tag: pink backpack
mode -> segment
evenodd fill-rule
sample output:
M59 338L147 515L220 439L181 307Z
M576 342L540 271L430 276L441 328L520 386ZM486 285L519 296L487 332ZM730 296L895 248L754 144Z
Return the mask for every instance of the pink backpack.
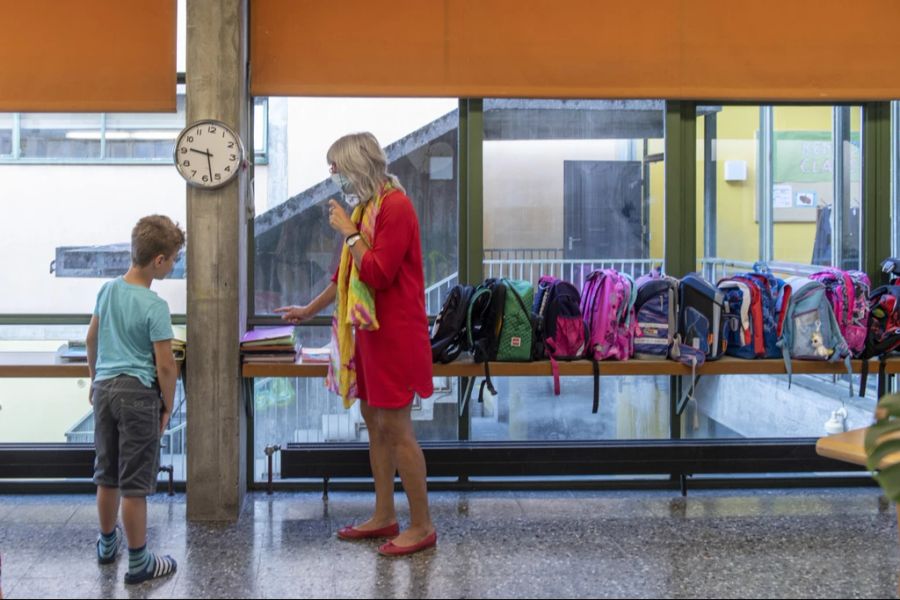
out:
M868 321L870 281L866 274L857 270L845 271L834 268L829 268L809 276L810 279L818 281L826 286L826 297L831 305L841 333L854 356L860 355L865 347Z
M597 361L609 359L618 360L627 360L634 354L634 336L638 329L634 311L637 289L630 277L613 269L605 269L592 272L586 279L583 287L581 299L581 310L588 329L588 346L586 354L588 358Z

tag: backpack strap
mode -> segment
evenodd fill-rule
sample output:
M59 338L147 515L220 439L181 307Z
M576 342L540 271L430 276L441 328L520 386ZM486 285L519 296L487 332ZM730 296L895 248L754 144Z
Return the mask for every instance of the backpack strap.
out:
M859 397L864 397L867 384L867 380L869 371L869 357L863 356L860 377Z
M848 376L848 396L853 397L852 367L851 362L851 356L849 352L845 357L844 362L847 370Z
M490 373L489 368L489 361L486 360L484 363L485 378L482 384L480 391L479 398L479 402L483 402L483 393L485 385L486 385L492 395L496 396L497 392L492 382Z
M554 394L559 397L560 394L560 382L559 365L555 358L554 354L556 350L555 343L550 337L545 340L546 347L549 348L549 357L553 379L554 389Z
M786 344L782 343L782 350L785 367L788 378L788 389L792 388L791 387L792 379L792 368L790 354Z
M491 295L491 290L488 288L482 288L474 293L469 301L467 309L466 325L468 342L470 348L474 348L472 321L472 312L478 298L484 294Z
M596 414L599 410L600 386L600 373L599 362L592 358L593 376L593 381L594 385L593 390L593 400L592 413Z

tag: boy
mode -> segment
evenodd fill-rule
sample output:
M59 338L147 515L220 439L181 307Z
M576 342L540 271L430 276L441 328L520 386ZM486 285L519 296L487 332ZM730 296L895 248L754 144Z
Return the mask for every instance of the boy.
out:
M87 354L92 383L90 397L94 412L96 457L94 481L97 486L97 506L101 533L96 544L98 562L106 565L115 561L122 542L122 531L116 524L121 493L122 518L129 549L129 567L125 577L125 584L135 584L174 573L177 565L171 557L154 555L146 549L147 508L146 496L155 492L158 473L159 443L173 409L177 370L171 347L173 335L169 308L166 302L149 289L154 279L164 279L171 271L185 240L184 232L168 216L152 215L141 219L132 231L132 265L126 274L104 284L99 293L87 335Z

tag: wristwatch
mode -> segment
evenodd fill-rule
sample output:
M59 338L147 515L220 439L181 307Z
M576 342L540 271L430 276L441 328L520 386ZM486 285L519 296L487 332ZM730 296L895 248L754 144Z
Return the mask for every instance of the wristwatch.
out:
M346 239L347 246L352 248L357 242L361 238L361 234L358 232L348 236Z

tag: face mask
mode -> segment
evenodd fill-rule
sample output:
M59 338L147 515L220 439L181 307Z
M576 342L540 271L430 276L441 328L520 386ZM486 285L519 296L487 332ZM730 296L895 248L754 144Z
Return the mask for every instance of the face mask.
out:
M355 190L354 191L353 185L347 177L340 173L335 173L331 175L331 178L334 183L345 195L349 195L354 194Z

